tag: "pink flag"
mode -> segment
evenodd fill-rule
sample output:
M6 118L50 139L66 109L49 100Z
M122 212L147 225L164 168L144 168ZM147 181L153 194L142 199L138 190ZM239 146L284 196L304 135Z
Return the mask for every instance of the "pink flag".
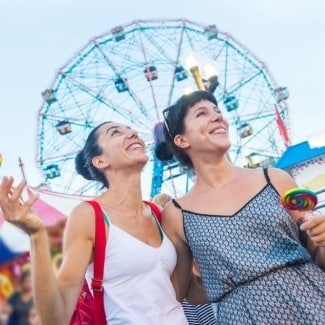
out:
M276 121L280 134L283 140L286 147L287 147L290 145L290 141L286 127L283 121L276 105L275 104Z

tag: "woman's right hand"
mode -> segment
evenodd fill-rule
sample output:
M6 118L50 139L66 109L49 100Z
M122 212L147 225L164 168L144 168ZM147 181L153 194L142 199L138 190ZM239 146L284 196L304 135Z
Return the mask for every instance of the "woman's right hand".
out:
M31 207L38 198L38 194L33 195L33 196L24 202L21 198L23 190L26 186L26 182L24 179L17 187L13 187L14 179L13 177L8 177L4 176L1 182L0 189L0 206L5 220L15 225L21 229L28 234L31 235L35 234L41 230L45 230L45 225L42 219L38 215Z

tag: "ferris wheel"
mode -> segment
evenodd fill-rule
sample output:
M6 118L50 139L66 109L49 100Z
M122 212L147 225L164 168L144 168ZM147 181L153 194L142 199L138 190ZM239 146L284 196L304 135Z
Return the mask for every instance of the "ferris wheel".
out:
M185 92L197 89L205 89L214 93L217 99L221 110L230 123L230 135L233 147L228 156L234 164L249 167L273 165L290 143L288 107L286 100L288 96L287 88L278 86L264 63L257 58L246 48L229 34L221 31L214 25L205 25L184 19L174 20L137 20L125 25L115 27L103 34L93 38L70 59L58 72L52 83L42 94L44 99L38 115L37 150L37 164L44 177L44 183L50 190L63 193L83 195L97 195L100 191L100 185L85 180L75 172L74 159L92 128L103 121L114 121L126 124L138 131L140 136L145 140L150 159L143 172L143 187L145 196L150 197L160 192L168 193L177 196L187 191L193 177L186 172L173 160L162 162L157 159L154 153L155 146L161 141L162 110L169 106ZM204 65L216 68L209 74L205 72ZM193 62L190 67L187 61Z

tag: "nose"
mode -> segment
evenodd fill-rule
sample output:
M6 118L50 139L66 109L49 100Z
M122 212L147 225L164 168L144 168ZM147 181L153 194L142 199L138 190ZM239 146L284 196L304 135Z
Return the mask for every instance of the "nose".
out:
M128 138L132 138L134 137L138 138L138 134L137 131L136 131L132 129L128 129L127 136Z
M221 111L213 110L213 111L211 115L211 120L214 121L220 121L218 122L222 121L223 117L221 113L219 112Z

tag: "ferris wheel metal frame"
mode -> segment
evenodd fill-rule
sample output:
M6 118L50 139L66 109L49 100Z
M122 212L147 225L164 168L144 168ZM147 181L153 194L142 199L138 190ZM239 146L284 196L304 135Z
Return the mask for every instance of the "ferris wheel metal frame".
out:
M211 79L202 75L201 80L207 89L217 77L217 86L212 89L225 116L229 120L232 145L229 155L234 164L252 167L273 165L290 143L290 130L287 88L279 86L271 75L266 65L228 33L221 31L214 25L206 25L183 19L165 20L136 20L128 24L118 26L101 35L93 38L59 69L52 83L42 94L44 99L38 114L37 147L36 163L44 178L43 186L57 192L81 195L96 195L101 191L100 184L83 180L74 170L74 158L83 145L88 134L93 127L101 122L111 120L127 124L137 130L146 143L150 159L144 170L144 180L145 196L151 197L161 192L168 192L175 197L187 191L192 181L193 175L181 168L175 160L164 162L159 161L154 153L155 146L161 141L162 110L170 105L184 93L184 88L198 89L198 84L193 72L184 69L184 56L195 53L201 62L213 62L218 68L218 74ZM197 68L201 69L203 64L199 63Z

